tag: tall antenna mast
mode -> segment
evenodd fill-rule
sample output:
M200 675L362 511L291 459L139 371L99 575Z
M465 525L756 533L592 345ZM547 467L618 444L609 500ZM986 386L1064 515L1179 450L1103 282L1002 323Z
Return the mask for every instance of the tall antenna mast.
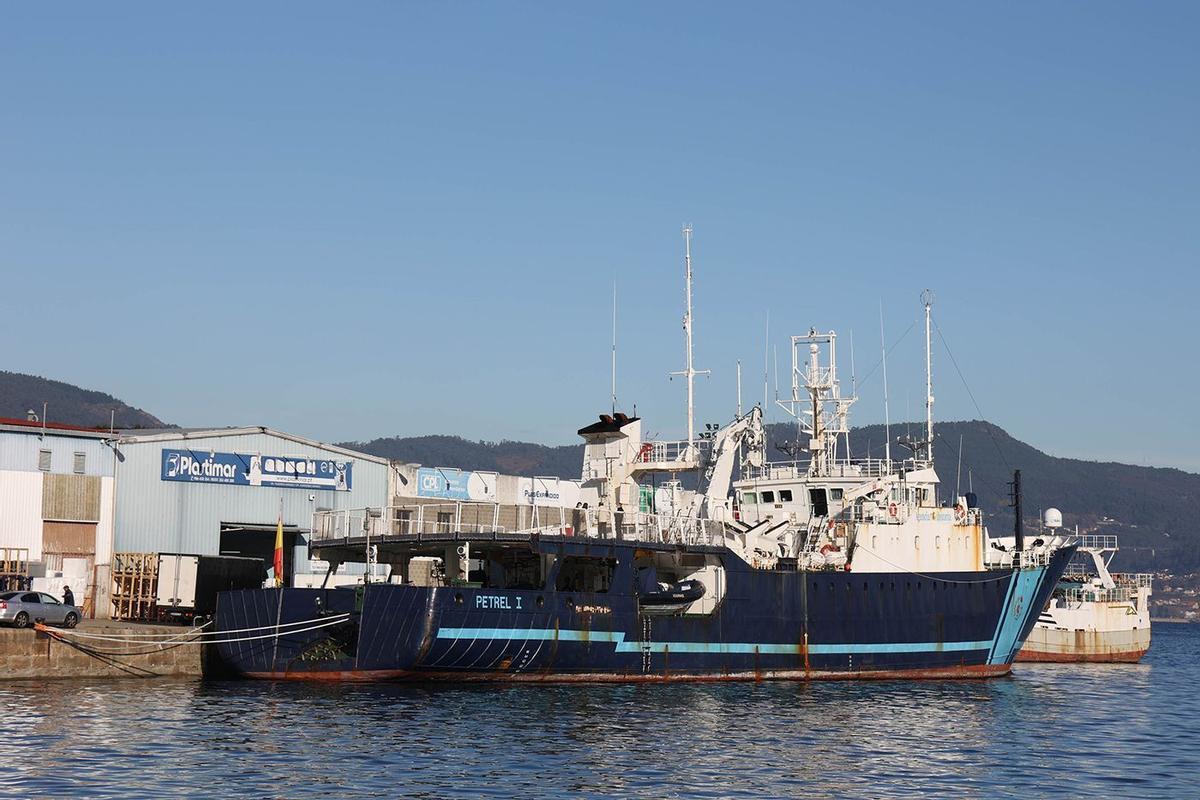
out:
M887 351L884 324L882 300L880 300L879 309L882 358L883 394L885 418L885 460L890 467L891 460L890 449L890 418L888 392L887 365Z
M769 331L770 329L769 308L766 317L766 325L764 343L764 371L763 394L763 407L764 423L766 422L769 405L768 383L769 371L769 353L770 349L769 342Z
M612 412L615 416L617 403L616 394L616 365L617 321L617 285L614 279L613 288L612 319L612 348L611 353L612 365L611 370L612 386L611 390L612 400Z
M857 398L856 381L855 356L854 347L853 331L852 328L849 332L851 371L851 378L852 388L851 395Z
M741 368L740 358L736 364L737 396L737 415L739 419L742 415L742 391Z
M926 357L926 417L927 429L926 433L927 445L927 460L932 463L933 459L933 416L932 411L934 400L932 389L931 354L931 308L934 296L932 290L927 288L922 293L922 301L924 305L925 319Z
M692 272L690 248L692 233L692 227L686 224L682 230L685 241L685 269L686 309L684 319L685 343L686 349L685 370L670 374L685 376L687 381L687 430L688 454L690 458L695 458L694 447L695 438L694 425L694 376L711 373L707 370L696 370L693 365L693 331L692 308Z
M958 455L958 464L956 472L956 486L955 495L956 503L960 493L961 463L963 435L960 432L960 437Z

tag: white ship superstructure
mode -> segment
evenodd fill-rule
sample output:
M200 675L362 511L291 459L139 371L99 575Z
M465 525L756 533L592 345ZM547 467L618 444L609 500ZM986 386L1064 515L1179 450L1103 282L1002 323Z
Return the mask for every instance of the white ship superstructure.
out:
M1152 641L1149 602L1153 580L1149 574L1110 572L1109 566L1118 548L1117 537L1110 535L1087 535L1078 537L1078 548L1063 577L1017 657L1021 661L1090 662L1138 662L1148 650ZM1061 515L1053 508L1046 512L1046 526L1052 529L1061 525Z
M769 561L782 555L796 559L800 569L832 569L859 572L915 572L975 571L1011 567L1016 559L1038 562L1066 541L1062 536L1040 537L1027 544L1014 536L990 539L973 493L942 499L933 460L932 378L930 372L929 335L931 298L926 293L926 425L922 441L899 440L895 447L908 449L909 457L892 459L892 442L886 443L884 458L852 458L847 414L857 397L842 395L836 359L837 335L833 331L792 337L791 395L778 404L796 419L801 441L796 444L792 462L745 464L742 478L734 483L736 520L756 542L757 557Z

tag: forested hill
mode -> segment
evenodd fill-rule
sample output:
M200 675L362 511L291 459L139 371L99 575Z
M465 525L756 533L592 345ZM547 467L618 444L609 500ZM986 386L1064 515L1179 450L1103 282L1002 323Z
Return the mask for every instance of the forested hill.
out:
M935 427L935 458L945 498L955 490L960 434L962 438L961 492L972 487L989 516L989 528L998 532L1012 526L1012 513L1008 506L1008 485L1014 469L1021 468L1027 524L1033 525L1041 509L1052 506L1062 510L1067 525L1079 525L1081 531L1118 534L1123 548L1116 564L1121 569L1149 568L1188 571L1200 569L1200 533L1191 512L1200 500L1200 475L1177 470L1054 457L1012 437L995 425L983 421L939 422ZM579 477L583 445L548 446L514 441L474 442L453 436L426 436L407 438L393 437L364 442L347 442L343 446L386 457L429 465L570 478ZM854 457L883 457L884 431L882 424L853 430L850 444ZM787 460L779 446L795 437L795 426L782 423L768 425L768 459ZM923 424L892 424L892 458L901 458L909 452L894 441L899 437L922 438Z
M25 419L28 410L33 410L40 416L43 412L43 403L47 404L47 421L75 425L107 428L110 424L112 412L115 411L115 424L117 428L165 428L163 421L140 409L132 407L112 396L103 392L85 389L63 382L15 372L0 371L0 417Z
M379 456L411 463L471 470L489 471L528 476L550 476L575 479L579 477L582 465L583 445L550 446L516 441L487 442L467 440L457 436L441 435L381 438L366 442L345 442L340 446Z

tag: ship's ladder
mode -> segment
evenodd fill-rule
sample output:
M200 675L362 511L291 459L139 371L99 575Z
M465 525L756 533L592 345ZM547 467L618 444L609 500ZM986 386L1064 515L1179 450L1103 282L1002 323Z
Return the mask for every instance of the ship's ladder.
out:
M808 535L804 549L806 551L815 551L825 531L826 525L824 518L819 518L810 521Z
M640 643L640 647L642 656L642 670L644 674L650 672L651 663L652 641L652 621L650 615L642 615L642 634Z

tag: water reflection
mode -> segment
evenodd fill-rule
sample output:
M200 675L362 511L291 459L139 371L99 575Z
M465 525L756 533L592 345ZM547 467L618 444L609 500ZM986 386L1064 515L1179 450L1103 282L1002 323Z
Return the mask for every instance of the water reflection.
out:
M1149 660L1141 666L1021 665L1009 680L862 683L540 686L442 686L106 681L0 683L0 731L12 757L0 777L0 794L116 796L548 796L741 797L823 795L1061 796L1175 794L1198 779L1194 648L1200 638L1189 626L1159 626Z

